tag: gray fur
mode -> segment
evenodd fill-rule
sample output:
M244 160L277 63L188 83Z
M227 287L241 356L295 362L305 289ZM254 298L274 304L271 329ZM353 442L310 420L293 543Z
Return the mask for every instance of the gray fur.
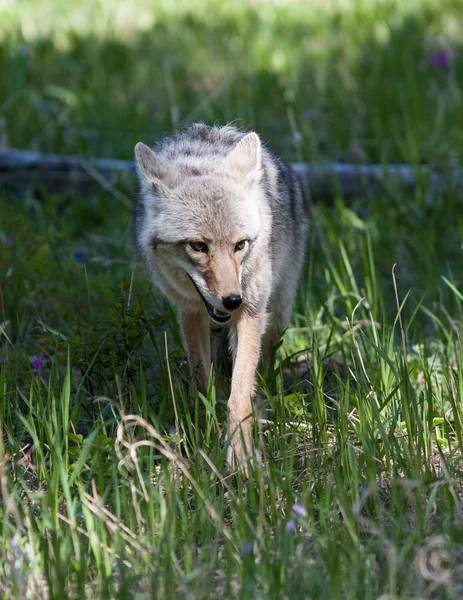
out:
M134 204L134 230L137 247L147 270L156 284L181 310L196 314L203 320L207 312L202 297L216 310L223 311L222 296L229 293L242 293L242 310L258 318L261 325L261 347L266 355L277 342L289 319L305 253L308 224L301 181L292 169L262 144L255 133L245 133L232 126L216 127L197 124L158 142L152 150L142 144L136 144L136 158L140 185ZM212 289L192 252L190 242L207 241L211 244L209 253L222 252L224 269L230 272L219 272L218 291ZM227 247L247 239L243 256L236 254L235 265L229 266ZM234 311L229 322L230 348L234 357L237 347L236 316Z
M246 134L232 126L216 127L196 124L186 130L161 140L153 149L155 154L175 169L179 185L170 190L171 179L165 187L153 185L142 172L138 163L140 187L134 202L134 224L136 244L146 268L162 291L177 304L192 302L200 309L204 308L196 292L179 265L173 265L172 276L166 276L164 265L160 264L154 248L159 243L181 243L192 237L206 224L220 237L226 235L229 228L233 227L246 233L248 228L253 229L256 210L260 217L257 237L246 259L242 275L243 299L248 311L274 313L276 321L272 338L276 340L286 325L291 312L297 284L305 253L308 222L301 183L297 174L271 151L262 146L260 168L255 179L248 188L236 183L236 176L225 160L236 145Z

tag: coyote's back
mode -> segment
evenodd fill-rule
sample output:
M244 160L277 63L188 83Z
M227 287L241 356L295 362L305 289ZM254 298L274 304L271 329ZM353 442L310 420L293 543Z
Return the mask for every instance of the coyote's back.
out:
M233 127L213 127L197 124L184 131L163 139L152 150L140 142L135 149L140 186L134 202L134 231L137 246L146 268L162 291L178 306L195 386L202 391L206 391L210 367L210 326L227 326L233 361L233 371L228 410L229 461L242 460L251 449L251 401L255 372L261 351L265 362L289 319L305 252L308 223L302 186L296 173L261 143L257 134L243 132Z

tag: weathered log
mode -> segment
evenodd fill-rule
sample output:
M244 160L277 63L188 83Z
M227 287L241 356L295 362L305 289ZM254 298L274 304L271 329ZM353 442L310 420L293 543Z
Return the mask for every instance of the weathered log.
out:
M20 195L29 189L49 193L55 193L67 195L85 195L93 193L102 187L118 195L116 185L123 178L134 171L134 164L128 161L109 159L88 158L76 156L64 156L6 148L0 148L0 187L6 188ZM123 203L129 203L124 198ZM124 195L118 194L121 199Z
M96 191L102 186L118 197L125 204L129 203L127 197L120 193L116 186L122 179L132 179L135 170L133 161L48 154L0 147L0 187L5 187L17 193L22 193L28 189L39 190L49 193L58 193L68 195L88 194ZM403 164L378 165L336 163L314 164L294 163L292 167L309 182L312 200L316 202L321 200L330 201L337 193L347 200L360 196L376 193L382 188L399 185L412 190L420 183L426 184L427 193L429 197L442 190L447 185L463 187L463 176L461 170L456 167L438 171L425 166L414 167Z

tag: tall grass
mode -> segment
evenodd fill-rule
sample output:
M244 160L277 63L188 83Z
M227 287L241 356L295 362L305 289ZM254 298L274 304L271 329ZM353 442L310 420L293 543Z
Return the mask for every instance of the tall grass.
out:
M3 598L348 598L459 598L463 595L462 436L463 410L461 192L449 187L438 197L425 180L414 194L388 185L374 197L315 206L309 252L292 319L267 378L257 377L261 418L253 432L258 457L247 480L227 470L222 442L228 386L222 374L213 372L207 397L190 390L182 338L174 310L155 292L133 259L128 208L107 192L76 198L3 192L0 203L0 591ZM462 121L460 99L463 76L459 39L461 2L304 4L293 2L158 4L61 3L49 1L2 6L0 56L0 129L11 145L56 152L129 157L135 141L146 140L194 120L233 120L255 127L285 158L401 161L442 165L461 156ZM448 67L436 66L433 56L444 48Z

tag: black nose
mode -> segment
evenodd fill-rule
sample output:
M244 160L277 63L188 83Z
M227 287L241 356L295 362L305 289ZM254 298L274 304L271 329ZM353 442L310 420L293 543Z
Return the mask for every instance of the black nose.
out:
M236 294L233 294L226 297L222 298L222 302L224 307L228 310L232 311L238 309L242 302L242 299L240 295Z

